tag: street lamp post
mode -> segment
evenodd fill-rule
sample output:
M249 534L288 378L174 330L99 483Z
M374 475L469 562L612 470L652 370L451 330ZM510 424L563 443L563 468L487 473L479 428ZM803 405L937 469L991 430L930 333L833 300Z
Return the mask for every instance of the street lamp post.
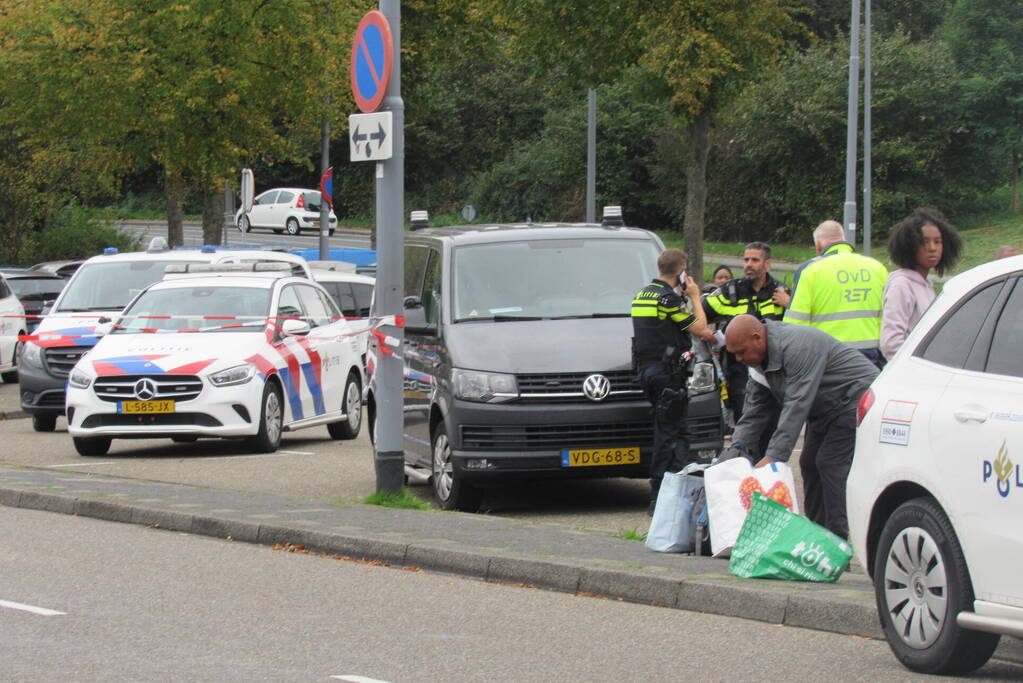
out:
M855 197L858 106L860 0L852 0L850 31L850 54L848 78L847 145L845 196L843 223L847 240L855 247L856 213L856 202Z

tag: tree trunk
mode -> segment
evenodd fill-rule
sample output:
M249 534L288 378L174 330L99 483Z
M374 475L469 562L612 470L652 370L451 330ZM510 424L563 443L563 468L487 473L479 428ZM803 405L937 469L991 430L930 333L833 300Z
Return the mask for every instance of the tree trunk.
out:
M1013 149L1012 156L1012 212L1019 213L1021 209L1020 192L1020 163L1019 152Z
M208 186L203 195L203 214L202 218L203 238L203 245L220 245L222 240L225 216L224 215L224 197L223 184Z
M169 169L165 171L165 185L166 209L168 228L168 243L170 247L183 246L183 218L182 197L184 193L182 180L176 172Z
M684 219L684 244L689 257L687 271L702 288L703 280L703 245L707 191L706 172L709 149L710 113L702 112L691 121L686 130L687 138L685 166L686 182L686 199Z

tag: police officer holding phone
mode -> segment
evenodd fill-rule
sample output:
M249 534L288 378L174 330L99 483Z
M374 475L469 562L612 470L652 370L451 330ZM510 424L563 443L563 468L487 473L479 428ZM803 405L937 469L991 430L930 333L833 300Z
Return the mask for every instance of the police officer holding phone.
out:
M688 258L685 252L675 247L661 253L658 259L659 276L636 294L632 303L631 314L634 332L633 343L633 358L640 385L654 409L654 451L650 466L651 501L648 513L652 515L664 472L679 472L687 463L689 456L689 441L684 429L684 420L688 401L686 364L692 344L690 334L701 334L706 331L706 316L699 302L700 291L695 281L684 273ZM684 287L684 297L675 290ZM691 311L684 308L688 299Z

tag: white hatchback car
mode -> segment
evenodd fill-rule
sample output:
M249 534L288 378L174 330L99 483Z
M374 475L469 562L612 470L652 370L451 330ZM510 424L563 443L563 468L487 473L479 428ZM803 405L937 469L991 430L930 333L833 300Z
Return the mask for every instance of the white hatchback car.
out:
M253 273L213 274L218 266L178 266L183 270L210 270L207 274L172 276L149 287L131 302L105 336L75 365L68 378L67 401L68 430L80 455L104 455L113 438L168 438L188 442L200 437L242 437L255 452L272 452L278 448L282 432L325 424L332 439L354 439L360 431L363 374L355 335L327 293L313 281L288 275L287 265L255 264ZM284 272L257 272L282 267Z
M0 273L0 377L4 382L11 383L18 381L17 361L21 344L18 340L18 335L25 334L28 328L22 304L5 279Z
M285 231L291 235L298 235L302 229L319 229L319 225L322 196L318 190L297 188L275 188L266 191L255 197L250 211L246 214L242 208L236 212L236 225L241 232L246 233L255 228L268 228L279 234ZM333 235L338 221L332 209L329 213L329 234Z
M847 485L850 537L859 559L872 575L881 622L893 653L910 670L932 673L967 673L986 663L1003 633L1023 638L1023 467L1023 256L983 264L950 280L895 356L861 399L855 454Z

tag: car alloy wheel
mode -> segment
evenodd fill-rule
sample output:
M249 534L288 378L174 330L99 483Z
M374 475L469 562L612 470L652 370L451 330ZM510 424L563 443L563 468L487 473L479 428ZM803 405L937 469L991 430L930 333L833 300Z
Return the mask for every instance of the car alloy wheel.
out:
M884 632L893 653L903 665L914 671L933 674L965 674L982 666L991 656L999 641L999 635L961 628L957 622L958 613L973 610L974 593L969 571L954 529L946 514L933 498L921 497L904 502L888 518L881 532L873 562L873 574L876 602Z
M354 370L347 378L343 396L343 408L346 415L346 419L326 425L331 438L338 440L351 440L357 438L360 432L362 419L362 394L361 383L357 374Z
M244 233L248 233L251 229L251 225L249 220L247 216L242 216L239 220L238 227L240 232Z
M280 391L275 383L269 381L265 384L261 404L262 408L260 418L259 430L256 435L248 439L248 443L251 449L260 453L270 453L276 451L280 443L283 426L283 409Z
M934 540L925 530L917 527L901 529L890 547L885 564L884 587L885 601L894 624L905 643L916 649L923 649L933 644L941 633L946 617L948 582L944 561Z
M444 509L474 512L479 509L481 498L480 490L468 482L455 470L451 458L451 446L443 421L435 427L432 450L432 473L431 480L435 494Z
M294 218L289 218L286 223L286 230L289 235L298 235L300 231L298 220Z

